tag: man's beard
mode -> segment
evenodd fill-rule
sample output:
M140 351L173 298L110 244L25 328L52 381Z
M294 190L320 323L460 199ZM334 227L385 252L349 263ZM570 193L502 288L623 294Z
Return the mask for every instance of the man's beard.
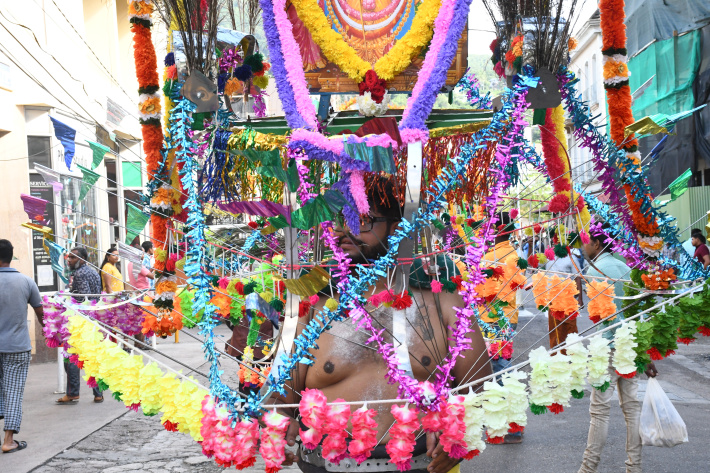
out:
M341 246L342 240L347 238L352 241L353 244L357 246L359 250L355 255L351 256L351 264L367 264L371 261L375 260L387 254L388 248L387 241L381 242L374 246L369 245L360 240L350 233L348 233L340 238L338 242L338 246Z

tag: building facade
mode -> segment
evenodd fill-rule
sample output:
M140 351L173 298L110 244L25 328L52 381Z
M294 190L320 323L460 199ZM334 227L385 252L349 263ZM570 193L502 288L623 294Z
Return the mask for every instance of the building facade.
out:
M597 117L594 123L599 127L599 131L606 133L606 115L605 94L603 84L602 43L599 11L597 10L583 25L574 36L578 43L577 48L570 53L570 60L569 68L580 81L577 89L588 104L592 117ZM572 133L572 127L570 122L567 129L568 143L568 149L571 165L573 182L581 185L587 192L596 193L601 192L601 185L593 168L591 152L587 149L579 147Z
M66 248L80 245L88 248L91 264L98 265L109 246L125 238L126 202L133 202L140 207L140 194L146 181L137 111L137 85L126 2L119 0L67 0L60 2L7 2L0 12L0 185L6 203L0 207L1 237L12 241L17 259L12 266L34 278L42 292L49 293L62 288L62 282L51 269L49 257L42 248L42 236L20 226L29 220L19 195L28 194L50 201L45 214L56 243ZM110 150L95 170L101 177L81 202L82 175L77 164L90 168L93 155L87 140L107 146ZM70 167L65 164L64 148L55 135L50 116L76 130L76 152ZM46 361L56 356L55 350L46 349L39 325L28 315L33 342L34 361ZM37 164L58 172L63 189L55 193L36 170Z

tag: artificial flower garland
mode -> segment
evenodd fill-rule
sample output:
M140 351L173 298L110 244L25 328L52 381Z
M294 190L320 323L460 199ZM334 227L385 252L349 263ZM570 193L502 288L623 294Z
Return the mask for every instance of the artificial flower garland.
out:
M295 0L291 2L296 9L298 16L326 58L357 83L361 82L369 70L373 69L382 80L392 80L409 66L420 50L428 44L432 37L433 25L440 12L441 0L427 0L422 2L417 9L409 31L382 57L372 67L368 61L363 60L351 46L347 44L341 35L333 30L323 10L317 0Z
M68 342L70 346L69 352L84 370L87 378L92 379L106 389L110 388L116 397L128 407L136 409L140 406L146 415L154 415L161 410L164 414L161 422L168 427L189 434L197 441L203 440L200 433L202 414L200 406L207 392L198 388L193 382L176 380L172 374L163 375L159 368L153 363L144 366L141 356L129 354L101 333L95 323L78 314L69 317L68 330L70 335Z

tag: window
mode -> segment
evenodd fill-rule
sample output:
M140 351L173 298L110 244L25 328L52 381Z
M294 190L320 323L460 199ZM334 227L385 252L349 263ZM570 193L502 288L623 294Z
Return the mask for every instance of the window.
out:
M46 136L28 136L28 157L30 168L33 169L35 164L39 164L46 167L51 168L51 150L50 137Z
M585 61L584 72L584 82L585 86L584 89L583 98L587 101L591 100L590 99L590 83L593 82L590 78L589 67L589 63Z
M597 58L596 54L592 56L592 74L589 81L590 85L590 100L591 104L598 104L597 91L597 82L598 78L597 65Z

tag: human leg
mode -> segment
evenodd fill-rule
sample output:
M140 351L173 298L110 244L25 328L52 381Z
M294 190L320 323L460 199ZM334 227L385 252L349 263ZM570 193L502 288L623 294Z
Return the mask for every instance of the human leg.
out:
M66 395L67 398L78 398L80 391L80 370L78 366L66 359L64 361L64 368L67 376Z
M608 433L610 406L610 402L618 376L611 367L609 368L611 377L610 386L603 392L593 388L590 401L590 426L588 434L588 442L583 457L583 461L579 473L595 473L601 458L602 451L607 439Z
M628 379L620 377L618 381L618 391L620 404L626 423L627 431L626 450L628 458L625 463L627 473L638 473L642 472L641 463L642 443L639 431L641 406L637 396L638 392L638 377Z
M5 436L2 448L3 451L11 450L17 447L13 437L15 433L19 433L22 417L22 407L24 391L28 370L31 358L31 352L27 352L6 354L0 354L0 363L2 366L2 398L3 414L5 418L4 426Z

